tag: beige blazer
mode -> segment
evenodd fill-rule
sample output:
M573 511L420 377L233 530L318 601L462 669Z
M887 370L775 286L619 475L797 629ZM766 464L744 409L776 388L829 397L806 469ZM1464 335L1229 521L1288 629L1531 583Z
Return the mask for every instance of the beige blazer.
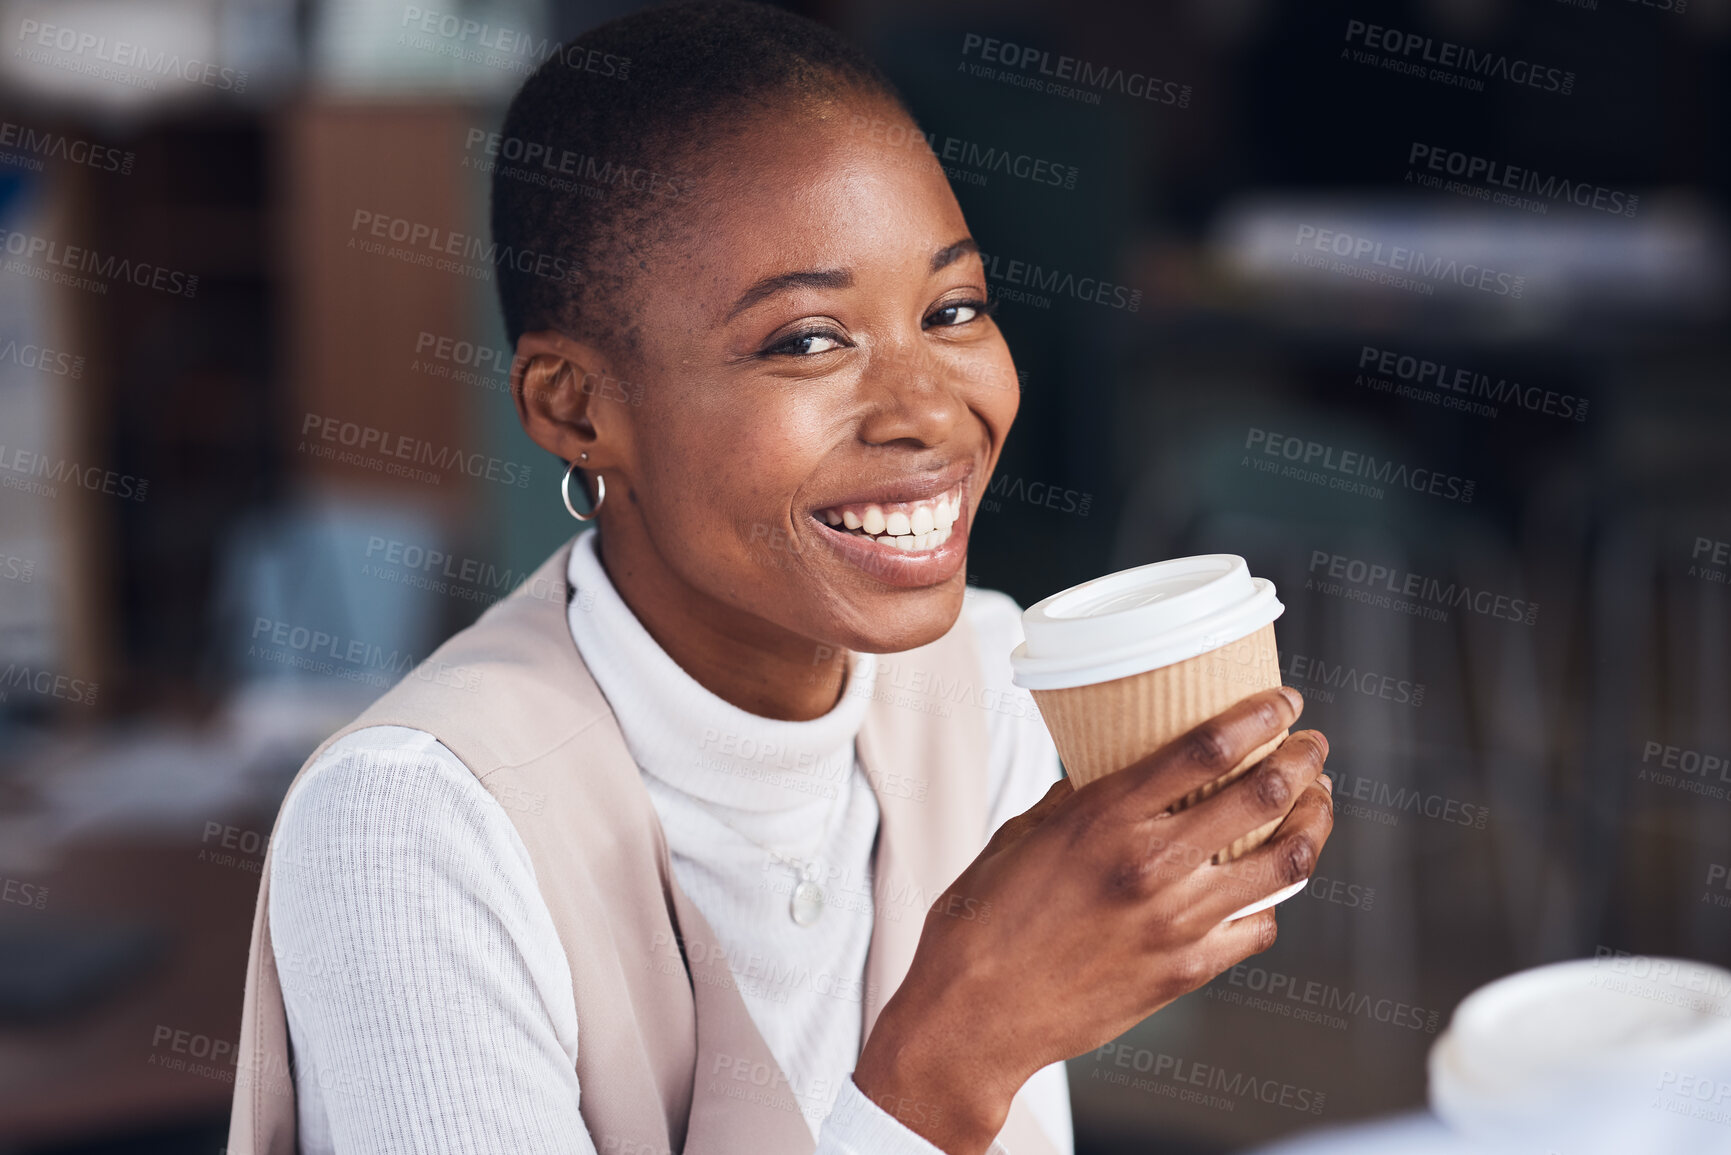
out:
M582 1091L580 1111L599 1152L810 1155L815 1145L790 1084L749 1015L713 931L675 881L663 830L609 705L584 665L566 622L568 542L512 595L492 607L309 756L300 775L337 739L366 726L397 725L428 731L451 750L504 806L523 841L568 960L581 1038L575 1066ZM987 840L987 735L983 713L960 702L943 712L886 695L870 703L856 749L881 808L873 877L876 914L866 965L862 1039L908 970L927 909L977 854ZM272 841L264 866L250 946L228 1153L232 1155L289 1155L296 1150L296 1106L290 1040L268 918ZM978 681L973 633L962 618L946 636L903 657L940 703L945 688ZM999 1139L1016 1155L1056 1155L1019 1095ZM564 590L564 599L530 596L531 590Z

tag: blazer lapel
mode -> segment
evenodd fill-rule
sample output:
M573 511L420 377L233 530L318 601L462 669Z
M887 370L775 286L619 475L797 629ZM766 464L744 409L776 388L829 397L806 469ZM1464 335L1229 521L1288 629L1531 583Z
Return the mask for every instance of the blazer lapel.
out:
M862 1041L868 1037L883 1006L907 974L929 909L985 844L988 738L983 715L972 699L978 676L971 629L964 618L942 639L917 649L880 657L872 701L858 738L858 756L879 803L880 817L873 872L874 924L866 967Z

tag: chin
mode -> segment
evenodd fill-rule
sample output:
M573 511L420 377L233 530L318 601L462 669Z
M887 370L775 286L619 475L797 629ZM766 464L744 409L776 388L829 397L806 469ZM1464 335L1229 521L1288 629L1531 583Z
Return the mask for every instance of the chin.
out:
M960 615L965 591L965 579L959 573L955 578L938 585L916 590L900 590L874 596L866 603L851 602L848 608L830 616L830 645L855 651L882 654L906 651L938 640L952 628ZM840 632L834 629L838 619L850 627Z

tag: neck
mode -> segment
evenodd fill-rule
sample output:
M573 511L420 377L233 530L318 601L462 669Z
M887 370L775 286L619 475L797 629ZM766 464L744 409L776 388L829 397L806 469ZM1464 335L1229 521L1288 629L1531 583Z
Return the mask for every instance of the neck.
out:
M718 601L685 583L669 568L644 535L603 533L597 542L601 564L620 596L649 635L682 669L707 690L740 709L759 716L783 721L806 721L826 715L840 700L848 670L844 653L827 662L813 659L825 650L824 644L798 635Z

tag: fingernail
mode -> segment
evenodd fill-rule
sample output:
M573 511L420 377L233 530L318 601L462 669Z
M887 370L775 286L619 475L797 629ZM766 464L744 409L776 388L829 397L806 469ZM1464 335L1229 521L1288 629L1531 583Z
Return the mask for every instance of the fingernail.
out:
M1320 781L1332 797L1333 784L1331 776L1325 773L1320 776Z
M1301 709L1303 700L1298 691L1292 687L1285 685L1281 685L1278 689L1293 708L1295 712Z

